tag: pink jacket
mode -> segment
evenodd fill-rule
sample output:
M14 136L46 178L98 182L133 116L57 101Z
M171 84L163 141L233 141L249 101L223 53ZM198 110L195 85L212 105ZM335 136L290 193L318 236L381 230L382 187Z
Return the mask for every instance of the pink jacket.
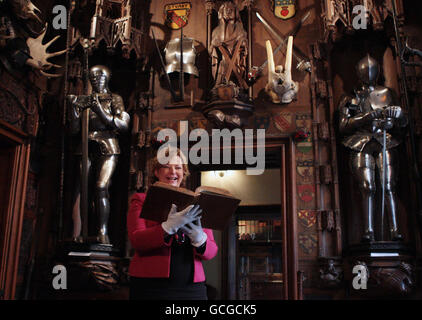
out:
M135 251L129 267L129 275L134 277L153 278L168 278L170 272L171 240L168 244L164 240L164 232L160 223L145 219L139 218L146 195L145 193L135 193L131 199L127 219L128 237ZM192 248L194 255L194 282L200 282L205 281L205 276L201 260L209 260L216 256L218 248L214 238L212 230L204 228L204 232L207 234L206 249L203 254L198 254L193 246Z

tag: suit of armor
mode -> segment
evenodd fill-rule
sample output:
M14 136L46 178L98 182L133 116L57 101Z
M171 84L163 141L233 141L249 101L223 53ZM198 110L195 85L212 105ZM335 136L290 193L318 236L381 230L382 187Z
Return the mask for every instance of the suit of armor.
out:
M81 123L81 111L89 107L89 131L88 135L89 147L89 175L92 171L92 165L96 170L95 201L95 207L98 213L99 221L98 240L102 243L109 243L108 232L107 226L110 210L110 204L108 190L114 170L115 170L120 152L117 136L119 132L127 131L129 127L130 117L125 111L124 105L121 96L109 92L108 84L111 74L109 69L104 66L95 66L90 69L89 76L93 91L90 96L81 96L69 95L68 98L71 103L70 118L70 124L72 133L77 135L80 131ZM80 184L76 183L75 201L73 217L74 221L73 237L80 240L81 225L78 202L80 191ZM75 153L81 155L81 146L79 146Z
M379 72L379 64L368 55L357 64L357 73L363 85L354 91L354 95L344 97L339 106L339 126L340 132L343 136L342 144L350 150L349 166L362 194L363 218L364 233L362 241L374 241L374 216L376 187L376 169L381 177L385 174L384 186L385 208L389 217L389 228L392 240L399 240L403 239L398 231L397 220L397 201L395 191L397 175L397 152L394 148L400 144L401 129L407 125L407 117L400 107L394 105L392 93L389 88L376 85ZM385 153L383 152L384 140L385 142ZM386 134L384 139L384 129Z

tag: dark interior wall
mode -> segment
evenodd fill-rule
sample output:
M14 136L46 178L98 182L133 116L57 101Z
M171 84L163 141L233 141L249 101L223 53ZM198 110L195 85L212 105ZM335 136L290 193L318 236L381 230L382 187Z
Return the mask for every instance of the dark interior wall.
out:
M417 165L420 173L422 169L422 98L421 94L422 82L422 67L417 67L415 68L406 68L407 75L410 76L408 83L410 88L409 93L409 102L412 109L412 113L415 125L415 153ZM406 17L405 24L403 28L403 32L407 39L408 45L412 48L420 50L422 49L422 21L418 12L421 12L422 8L422 3L419 1L404 1L405 19ZM422 247L421 238L421 226L415 217L418 210L417 205L418 201L415 201L418 196L412 188L411 198L406 201L410 204L410 217L413 219L408 219L413 226L417 226L416 231L414 236L418 251L420 251ZM402 172L406 170L410 180L414 179L415 175L409 168L401 168ZM406 151L401 154L403 162L409 159L409 147ZM421 63L422 57L415 56L410 60Z

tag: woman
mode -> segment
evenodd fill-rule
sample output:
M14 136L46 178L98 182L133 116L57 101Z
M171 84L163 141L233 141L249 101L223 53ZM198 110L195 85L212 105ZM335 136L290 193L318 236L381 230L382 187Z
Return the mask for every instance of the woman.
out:
M201 261L211 259L216 256L218 249L211 229L202 229L200 221L201 208L192 205L183 210L178 211L174 204L170 210L167 220L161 223L139 218L146 197L146 193L135 193L131 200L127 221L128 235L135 252L129 267L130 283L130 299L154 299L203 300L207 299L204 270ZM173 186L180 187L185 181L189 173L187 166L183 160L183 156L178 148L176 153L171 157L167 164L161 164L156 157L152 166L153 180L167 183Z

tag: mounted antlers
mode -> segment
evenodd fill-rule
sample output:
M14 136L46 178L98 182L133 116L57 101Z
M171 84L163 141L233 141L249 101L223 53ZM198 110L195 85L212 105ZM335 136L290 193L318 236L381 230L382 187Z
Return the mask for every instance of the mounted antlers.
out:
M16 16L24 20L31 19L33 19L41 23L43 22L39 16L41 12L30 0L9 0L9 2Z
M46 60L48 59L63 54L67 51L66 49L61 51L50 53L47 52L48 47L57 40L61 36L57 36L44 45L43 42L47 29L47 23L44 31L36 38L29 37L26 41L30 51L31 58L28 59L27 64L39 70L41 74L47 77L59 77L62 75L58 74L47 73L44 71L51 69L52 67L61 68L61 66L52 63Z
M271 43L268 39L266 43L268 66L268 82L266 86L265 90L269 95L273 103L290 103L296 98L298 90L298 84L292 80L291 72L292 56L293 42L293 38L291 35L288 39L288 41L285 66L284 71L282 66L275 67L272 48Z

